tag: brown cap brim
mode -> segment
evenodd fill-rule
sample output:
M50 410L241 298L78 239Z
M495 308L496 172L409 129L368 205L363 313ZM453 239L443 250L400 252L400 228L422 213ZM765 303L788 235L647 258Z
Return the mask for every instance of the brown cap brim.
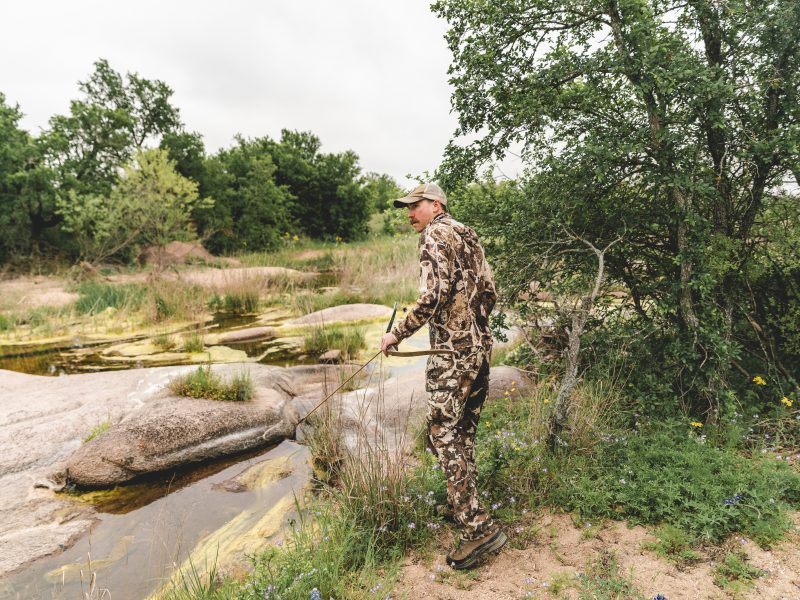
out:
M400 198L393 201L394 208L403 208L412 203L422 200L423 198L419 197L408 196Z

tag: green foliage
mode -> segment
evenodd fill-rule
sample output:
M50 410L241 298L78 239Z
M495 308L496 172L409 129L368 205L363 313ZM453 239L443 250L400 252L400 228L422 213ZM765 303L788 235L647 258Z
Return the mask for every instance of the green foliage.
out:
M230 291L225 294L222 306L225 310L237 314L249 314L257 312L260 302L260 296L256 290L242 290L240 291Z
M621 237L606 257L607 282L630 293L623 307L602 307L588 329L603 328L616 312L617 336L606 348L634 339L632 366L645 382L633 395L654 396L674 414L681 410L711 413L747 381L741 372L775 370L789 387L800 380L796 360L777 344L792 339L793 325L777 316L797 302L789 281L798 271L785 261L769 261L769 257L789 257L798 235L798 220L783 219L784 231L759 225L780 205L797 204L797 192L778 193L779 182L800 173L797 152L800 130L794 123L800 107L800 6L792 0L751 5L736 1L722 9L713 2L612 2L587 8L569 0L536 0L526 5L524 20L515 1L476 3L469 0L439 0L432 9L449 22L448 42L453 55L451 81L459 125L453 140L473 139L465 147L451 141L438 177L450 191L456 208L493 245L490 255L509 303L520 311L537 309L518 295L534 280L556 295L584 289L596 272L596 260L577 237L601 247ZM520 182L467 184L476 180L480 166L510 151L521 154L529 170ZM777 286L787 290L771 309L769 297ZM769 281L766 291L752 284Z
M360 350L366 347L365 334L365 329L361 327L335 325L323 327L312 327L304 337L304 352L314 355L319 355L329 350L339 349L345 357L353 357Z
M357 154L349 150L338 154L320 153L321 143L318 137L309 132L282 130L280 143L265 139L260 142L269 151L276 166L275 178L277 183L287 187L296 200L294 214L302 231L312 238L337 239L348 241L366 237L367 224L371 209L369 192L358 181L359 171Z
M579 577L578 585L580 586L579 595L580 600L643 600L644 596L636 590L634 584L628 579L619 574L619 565L615 556L604 552L599 558L590 565Z
M11 331L17 326L17 321L14 315L8 315L0 314L0 332L4 332Z
M748 564L746 555L741 552L727 552L721 562L716 565L713 572L715 584L733 594L734 598L739 598L743 592L748 591L752 586L754 580L766 574L763 570L759 569Z
M134 311L141 307L146 297L147 289L138 284L112 284L87 281L78 285L77 290L79 297L75 304L76 312L83 314L97 314L109 308L117 310L124 309Z
M371 172L364 175L362 181L362 188L366 194L370 206L373 212L383 212L388 209L393 208L392 201L403 196L403 191L394 179L388 175Z
M211 371L211 366L202 366L186 375L178 377L170 381L169 389L177 395L221 401L232 401L241 402L250 400L253 396L254 390L249 371L243 371L232 376L229 381L224 381L217 375Z
M152 339L152 343L157 347L163 352L168 352L176 348L176 343L171 335L164 333L156 336Z
M200 188L201 196L214 198L214 205L196 210L193 215L197 222L199 234L205 239L204 244L211 252L218 253L271 250L278 248L283 232L296 230L293 209L293 197L287 189L276 182L276 168L272 158L262 142L237 138L237 144L220 152L206 161Z
M48 161L56 171L60 189L64 192L71 190L79 195L106 196L117 181L119 168L129 162L136 152L144 148L145 143L180 128L179 111L169 103L172 91L166 84L158 80L149 80L131 72L124 77L112 68L104 58L95 63L95 69L88 80L78 83L83 98L71 102L69 115L51 117L49 129L44 132L41 139Z
M578 460L558 474L558 485L550 496L551 501L586 518L616 518L644 524L670 524L703 540L718 542L730 534L741 532L766 545L780 538L788 526L786 510L800 505L800 477L787 466L773 461L747 460L729 451L714 448L679 425L668 427L661 423L657 431L612 436L597 446L591 460Z
M62 229L73 234L80 251L81 257L95 263L121 252L130 251L134 243L156 246L160 249L171 241L187 236L191 208L197 204L197 185L175 172L174 167L163 150L149 150L138 153L134 164L129 165L121 179L108 196L80 195L73 191L58 199L58 212L63 219Z
M0 92L0 265L10 260L15 262L35 249L38 242L43 241L45 235L54 224L52 179L53 173L43 162L41 147L24 131L17 127L22 114L18 107L6 105L5 96Z
M689 565L700 560L701 556L696 551L692 549L697 543L697 538L679 528L668 524L657 527L654 533L658 541L646 543L644 548L655 552L659 555L672 561L682 570Z

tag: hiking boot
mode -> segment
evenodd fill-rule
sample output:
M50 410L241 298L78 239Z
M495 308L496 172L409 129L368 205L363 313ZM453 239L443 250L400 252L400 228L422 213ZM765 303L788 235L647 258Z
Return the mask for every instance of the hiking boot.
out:
M458 570L471 568L478 560L482 556L494 551L501 549L507 541L507 536L499 529L494 532L476 540L468 541L462 541L458 547L446 558L447 564L452 568Z

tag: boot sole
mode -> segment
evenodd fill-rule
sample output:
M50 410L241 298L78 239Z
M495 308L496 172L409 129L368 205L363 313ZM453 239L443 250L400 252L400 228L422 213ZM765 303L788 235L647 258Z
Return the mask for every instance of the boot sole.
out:
M447 562L454 570L461 570L471 568L478 560L482 556L500 549L507 543L507 537L504 532L498 531L497 535L492 537L487 543L477 548L464 559L460 561L456 561L447 556Z

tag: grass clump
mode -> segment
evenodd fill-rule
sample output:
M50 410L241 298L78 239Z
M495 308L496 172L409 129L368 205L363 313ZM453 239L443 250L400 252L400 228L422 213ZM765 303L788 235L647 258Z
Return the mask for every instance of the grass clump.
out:
M163 352L168 352L176 348L176 343L172 336L166 333L164 333L155 336L152 340L153 345L159 348Z
M698 541L696 537L672 525L665 524L657 528L653 533L658 540L644 544L645 549L653 551L660 556L675 563L680 571L702 559L701 555L693 549L697 545Z
M355 356L359 350L366 348L366 332L363 327L343 326L330 326L326 327L314 327L305 335L303 344L304 352L314 355L319 355L327 351L337 349L341 350L342 354L348 357Z
M260 296L257 291L251 290L244 290L237 292L230 292L225 294L222 306L223 309L234 314L250 314L258 311L260 300Z
M733 534L742 533L764 546L780 539L791 526L787 511L800 507L800 476L785 463L767 458L746 458L729 449L715 447L684 424L664 421L629 432L615 427L610 418L616 413L613 400L601 398L605 394L584 385L575 392L580 400L571 419L573 430L569 451L551 453L546 447L547 423L556 392L541 388L528 398L515 398L511 393L485 406L476 441L479 480L486 502L501 521L512 522L519 519L520 510L550 504L578 514L583 520L626 519L634 524L672 526L662 531L659 549L683 563L695 559L691 547L703 543L719 544Z
M184 352L193 353L201 352L205 349L203 336L197 332L193 332L184 338L181 348Z
M6 332L14 330L16 328L17 322L16 318L12 315L8 315L0 314L0 332Z
M715 566L713 571L714 583L718 586L732 594L734 598L738 598L752 587L754 581L765 574L764 570L759 569L747 563L747 555L740 551L733 551L726 553L723 559Z
M620 575L618 561L613 554L604 552L578 577L578 586L581 599L592 600L644 600L645 596L638 592L630 579Z
M223 401L234 401L241 402L250 400L253 396L254 390L249 371L244 371L235 375L226 382L213 372L210 366L201 366L196 370L172 380L169 385L169 389L177 395Z
M77 285L79 297L75 304L75 309L78 313L90 315L99 313L110 308L117 310L125 309L131 311L137 310L144 304L147 294L147 290L144 286L137 284L114 284L86 281Z
M106 418L106 419L100 422L92 428L89 434L83 439L83 443L87 443L106 431L110 428L111 422L110 416Z

